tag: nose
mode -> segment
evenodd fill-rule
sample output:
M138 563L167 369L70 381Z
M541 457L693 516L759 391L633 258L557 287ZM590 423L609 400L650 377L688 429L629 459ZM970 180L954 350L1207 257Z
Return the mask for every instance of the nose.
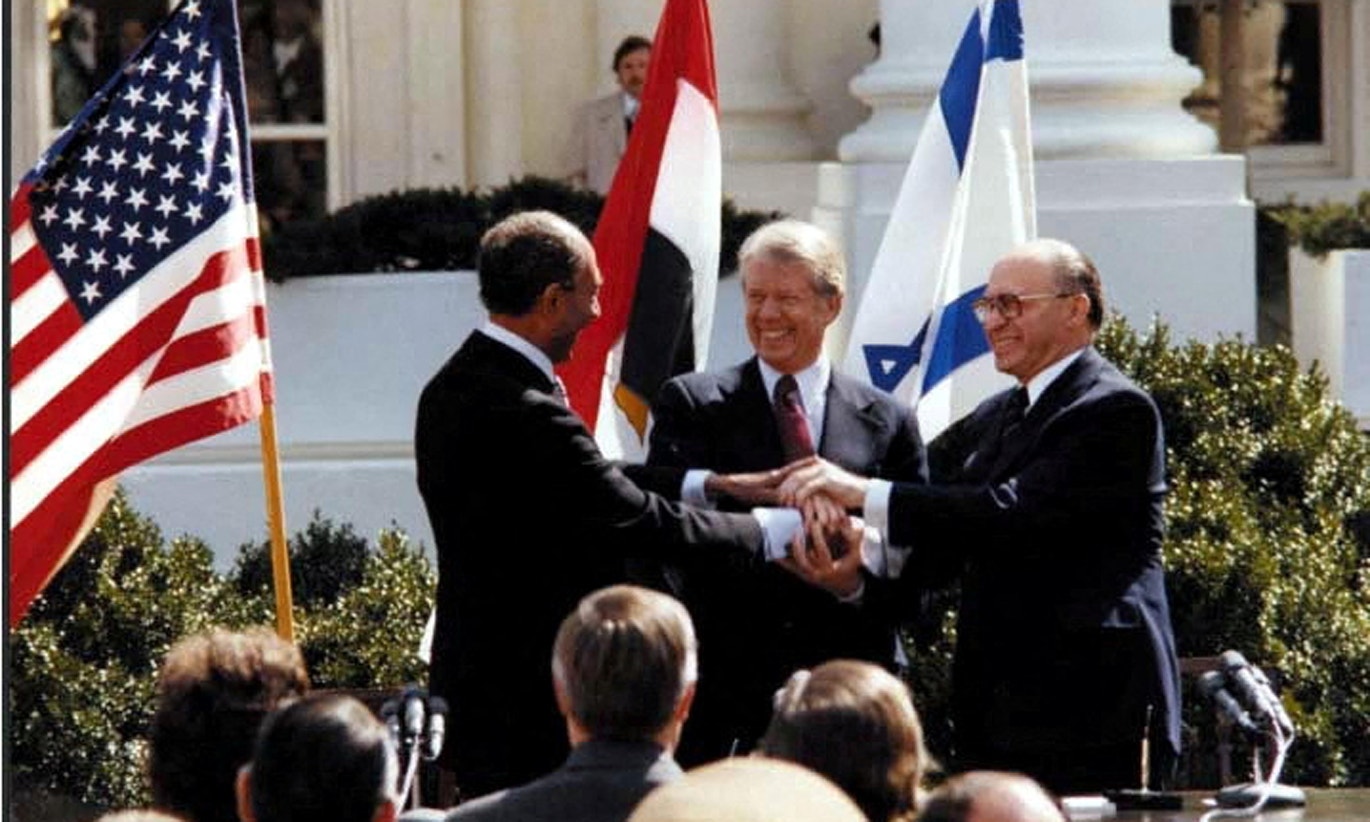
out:
M590 308L591 317L594 319L598 319L601 315L601 305L599 296L597 295L592 298Z

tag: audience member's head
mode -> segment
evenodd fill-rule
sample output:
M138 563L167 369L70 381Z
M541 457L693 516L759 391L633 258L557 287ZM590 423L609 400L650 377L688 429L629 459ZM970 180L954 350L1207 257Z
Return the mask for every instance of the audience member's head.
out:
M567 720L573 746L590 738L657 742L669 750L674 748L693 699L697 674L695 630L687 612L679 602L664 594L635 586L621 585L602 589L584 597L562 623L553 648L552 667L558 703Z
M923 773L929 762L920 722L905 684L878 666L864 662L835 660L808 671L798 671L776 695L773 718L757 750L767 756L794 761L825 775L849 794L872 822L910 818L916 808Z
M972 771L953 777L930 794L918 818L918 822L1066 822L1066 816L1055 801L1038 783L1023 775L988 771Z
M98 818L95 822L185 822L181 818L155 809L130 809L107 813Z
M816 225L796 220L781 220L764 225L746 238L739 252L739 265L745 304L744 319L749 340L757 354L766 364L782 373L793 374L811 366L821 355L826 329L840 316L845 292L845 262L840 248L831 236Z
M301 699L273 714L262 726L250 766L241 770L237 788L239 817L246 822L392 822L398 809L394 791L399 766L386 728L358 699L336 694L316 694Z
M233 785L238 769L249 760L258 729L265 716L282 703L306 693L309 684L299 648L264 629L240 633L217 630L183 639L170 650L159 673L157 704L150 731L149 773L155 806L195 822L236 822Z
M683 778L654 790L635 809L628 822L822 822L866 822L862 812L847 795L826 779L805 768L784 761L762 758L734 758L716 762L688 772Z
M635 98L639 98L645 85L649 68L652 45L652 41L639 35L630 35L622 40L614 52L612 67L619 85L622 90Z
M554 363L566 360L580 331L600 314L598 294L602 280L592 246L579 229L560 216L546 211L525 211L506 218L485 232L479 250L478 273L481 300L496 322L517 333L545 352Z

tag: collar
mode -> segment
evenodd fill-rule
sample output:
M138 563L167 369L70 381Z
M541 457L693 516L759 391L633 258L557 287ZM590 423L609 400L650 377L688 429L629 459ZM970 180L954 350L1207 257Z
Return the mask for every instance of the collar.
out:
M798 385L805 409L815 409L825 397L831 380L831 365L826 358L820 356L815 363L793 375ZM782 374L757 356L757 362L768 400L774 396L775 386Z
M1064 356L1045 368L1027 382L1026 387L1028 394L1028 408L1032 407L1052 383L1072 364L1083 354L1086 347L1082 347Z
M600 768L605 767L622 768L629 762L644 765L649 765L662 761L673 761L672 756L654 741L634 741L591 738L572 749L565 763L567 768Z
M524 338L488 320L479 331L494 340L512 349L523 356L544 373L550 383L557 384L554 369L549 357L540 349Z
M624 116L631 120L635 120L640 110L641 103L640 99L634 97L626 92L621 92L622 103Z
M284 68L298 57L304 41L303 35L291 41L285 42L278 41L273 44L273 53L276 66L278 70Z

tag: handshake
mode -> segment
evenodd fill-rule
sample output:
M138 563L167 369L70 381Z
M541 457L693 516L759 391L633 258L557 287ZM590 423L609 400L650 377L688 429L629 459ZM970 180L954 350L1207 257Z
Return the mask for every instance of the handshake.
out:
M751 506L781 506L796 510L801 518L798 525L791 525L786 555L775 561L810 584L823 588L843 599L859 596L863 587L861 567L882 576L889 571L880 537L858 517L849 515L849 509L861 510L870 482L818 457L810 457L773 470L725 475L712 473L705 481L704 490L712 498L726 497Z

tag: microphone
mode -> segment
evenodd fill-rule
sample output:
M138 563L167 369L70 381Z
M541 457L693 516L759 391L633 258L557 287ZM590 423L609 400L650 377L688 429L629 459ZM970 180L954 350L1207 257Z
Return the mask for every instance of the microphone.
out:
M436 760L442 751L445 740L445 724L449 706L446 700L437 696L431 696L428 703L428 723L423 754L424 759L430 761Z
M380 715L385 724L392 743L398 748L400 744L400 729L399 702L395 699L389 699L382 706Z
M1224 686L1223 674L1218 671L1208 671L1199 677L1199 686L1204 695L1218 707L1222 714L1231 720L1246 732L1258 737L1262 732L1248 713Z
M1274 693L1264 673L1249 663L1241 653L1234 650L1227 650L1220 655L1221 664L1228 681L1232 683L1240 695L1250 705L1257 716L1274 721L1285 734L1293 734L1294 726L1278 697Z
M416 744L422 736L424 728L425 708L423 692L416 688L408 688L403 695L403 741L405 750Z

